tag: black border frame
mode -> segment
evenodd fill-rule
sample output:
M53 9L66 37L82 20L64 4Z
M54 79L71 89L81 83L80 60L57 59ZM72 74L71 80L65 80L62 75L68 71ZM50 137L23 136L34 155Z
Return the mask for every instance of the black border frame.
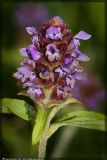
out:
M105 114L106 116L106 112L107 100L106 102L107 94L107 79L106 77L107 57L106 53L107 49L106 50L107 43L107 38L106 40L107 34L107 21L106 17L107 13L107 0L64 0L66 1L62 0L51 0L53 1L48 0L44 1L46 0L36 0L28 1L24 1L18 0L20 1L15 0L17 1L11 0L10 2L7 0L3 0L5 1L0 2L0 11L1 23L0 27L1 27L0 31L1 33L1 37L3 37L2 30L2 4L5 3L19 3L28 2L41 3L39 2L43 3L47 2L51 3L52 1L52 3L63 2L61 3L68 2L74 3L78 2L81 3L86 2L84 3L96 2L100 2L105 3L105 66L104 64L105 68L104 72L105 74L104 78L105 94ZM3 157L2 152L2 116L0 113L0 146L1 148L0 153L2 160L17 160L19 158L19 160L37 160L37 158L33 158L27 157L29 158L20 157L20 158L18 157L11 157L7 158ZM65 159L82 160L106 160L107 158L106 148L107 144L106 135L107 137L107 132L105 132L105 145L104 143L105 149L105 156L103 157L79 157L63 158L60 159ZM0 72L1 70L0 79L0 88L2 88L2 55L3 54L0 54ZM61 158L46 158L44 159L54 160L59 159ZM1 52L2 53L2 39L1 38L0 44ZM0 89L0 100L2 97L2 93ZM107 131L106 125L106 121L107 119L105 119L105 127Z

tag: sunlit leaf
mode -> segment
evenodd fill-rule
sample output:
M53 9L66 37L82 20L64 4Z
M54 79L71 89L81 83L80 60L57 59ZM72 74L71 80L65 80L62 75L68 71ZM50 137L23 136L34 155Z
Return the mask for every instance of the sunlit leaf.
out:
M36 119L33 130L32 135L32 145L35 145L40 139L44 131L46 123L48 113L47 110L46 110L43 108L39 106L37 108L37 114Z
M51 111L49 117L51 122L52 119L56 114L59 110L65 107L69 104L77 103L78 104L82 104L76 99L74 98L70 98L66 100L66 101L56 105L55 106Z
M29 120L36 116L36 112L35 108L34 108L28 104L28 103L23 100L13 99L5 98L3 99L2 100L2 113L11 113L16 115L25 120Z
M74 111L76 112L72 112L65 114L54 123L52 124L50 128L48 137L50 137L56 130L62 126L77 126L90 129L94 129L98 130L105 131L105 116L103 114L94 112L86 111Z
M7 107L2 105L2 113L10 114L11 112Z

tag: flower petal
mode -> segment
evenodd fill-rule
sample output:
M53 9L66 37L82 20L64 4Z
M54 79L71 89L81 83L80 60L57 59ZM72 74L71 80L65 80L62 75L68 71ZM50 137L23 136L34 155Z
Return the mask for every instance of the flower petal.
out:
M37 43L38 41L38 35L34 35L31 40L33 44Z
M74 37L73 41L75 48L79 48L77 47L80 46L80 40L75 38Z
M80 80L84 78L83 77L81 73L74 72L76 73L73 73L70 77L74 79Z
M37 34L37 31L35 27L27 27L26 30L30 35Z
M28 57L28 55L26 51L26 48L23 48L19 50L22 56Z
M22 67L23 65L26 66L31 66L34 70L35 66L35 62L34 61L29 59L25 59L25 60L21 62Z
M71 72L71 68L70 67L62 66L62 70L65 72L70 73Z
M17 72L13 74L14 77L18 79L22 78L24 76L18 72Z
M60 31L61 30L60 27L56 27L53 26L49 27L46 31L46 38L54 39L55 40L62 39L62 35Z
M41 96L43 94L41 88L38 86L34 86L36 87L29 87L27 91L27 92L32 99L35 99L36 96Z
M91 38L91 35L86 33L87 32L81 31L79 33L74 36L74 38L85 40L87 40Z
M66 73L60 68L56 68L55 71L57 73L59 73L59 77L62 77L66 75Z
M88 56L82 53L83 54L80 54L78 58L77 59L77 60L82 61L89 61L90 59Z
M72 60L71 56L67 56L65 59L65 63L64 61L65 65L66 65L71 63L72 61Z
M72 52L71 56L76 58L78 56L78 52L74 51L75 52Z
M35 61L40 59L41 55L39 51L38 51L34 45L31 45L27 48L28 52L28 56Z

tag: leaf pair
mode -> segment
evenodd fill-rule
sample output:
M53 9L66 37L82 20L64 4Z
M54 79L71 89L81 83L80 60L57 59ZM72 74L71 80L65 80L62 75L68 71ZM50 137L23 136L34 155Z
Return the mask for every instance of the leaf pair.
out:
M51 137L54 132L59 128L63 126L77 126L90 129L95 129L103 131L105 130L105 116L100 113L93 112L89 111L75 111L65 114L60 117L58 117L54 123L51 123L51 120L55 117L56 113L60 111L62 108L66 107L66 105L74 103L80 104L80 102L73 98L71 98L64 102L54 106L53 108L46 109L40 106L37 106L37 113L36 115L36 110L35 108L31 106L23 100L14 99L4 98L2 101L2 113L8 113L6 114L12 113L18 116L23 119L28 121L29 120L34 122L34 126L32 134L32 143L33 145L37 143L41 138L44 132L46 127L48 129L47 136L46 134L47 139Z

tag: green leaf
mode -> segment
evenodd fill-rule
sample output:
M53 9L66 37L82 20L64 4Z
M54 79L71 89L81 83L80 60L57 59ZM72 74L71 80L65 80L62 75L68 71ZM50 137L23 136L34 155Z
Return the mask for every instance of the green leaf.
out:
M77 126L90 129L95 129L103 131L105 131L105 116L103 114L94 112L86 111L76 111L74 112L73 112L65 114L60 118L53 124L51 126L49 130L49 134L48 137L50 137L59 127L64 126Z
M44 110L46 109L40 106L37 106L37 114L35 123L32 134L32 145L34 145L39 141L43 134L45 127L48 114L47 110Z
M12 113L16 115L25 120L30 120L36 116L36 112L35 108L34 108L28 104L28 103L23 100L13 99L5 98L3 99L2 100L2 113Z
M69 104L76 103L81 104L77 99L73 98L70 98L66 100L66 101L59 104L55 105L54 109L53 107L49 115L49 116L50 122L56 114L57 112L58 114L58 110L59 111L63 108L67 106Z
M11 112L7 107L2 105L2 113L10 114Z

